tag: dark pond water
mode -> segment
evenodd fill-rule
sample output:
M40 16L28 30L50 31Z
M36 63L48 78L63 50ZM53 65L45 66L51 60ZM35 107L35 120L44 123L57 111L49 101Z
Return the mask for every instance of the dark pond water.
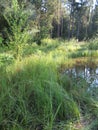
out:
M91 91L93 95L94 94L96 94L94 93L98 94L98 67L94 68L92 68L87 66L84 66L80 67L75 67L68 69L67 69L63 72L66 73L68 76L76 78L77 79L78 78L82 79L81 78L86 80L86 83L87 81L89 88L88 86L88 91Z
M98 68L82 67L76 67L72 68L65 70L65 73L69 75L70 76L74 76L75 78L79 78L79 77L83 78L89 83L91 87L98 87Z

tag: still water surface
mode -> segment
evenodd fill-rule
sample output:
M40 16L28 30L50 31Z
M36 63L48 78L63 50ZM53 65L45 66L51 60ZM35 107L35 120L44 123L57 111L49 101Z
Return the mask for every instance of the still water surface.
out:
M88 90L89 91L94 95L95 94L96 95L97 94L98 96L98 67L94 68L88 67L89 66L85 66L79 67L81 66L77 66L69 69L67 69L63 72L66 73L68 76L76 78L77 79L78 78L82 79L81 78L86 80L86 81L88 84L89 85Z
M79 78L79 77L83 78L89 83L91 87L98 87L98 68L91 68L86 66L84 67L76 67L65 70L64 72L70 76L74 76L75 78Z

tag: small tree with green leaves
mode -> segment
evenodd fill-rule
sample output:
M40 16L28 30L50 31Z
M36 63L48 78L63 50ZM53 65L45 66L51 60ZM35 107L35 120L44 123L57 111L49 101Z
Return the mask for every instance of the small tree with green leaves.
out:
M30 40L31 36L29 32L28 18L29 18L30 13L27 11L26 10L24 7L23 3L21 3L21 6L18 2L18 0L12 0L11 2L11 6L7 8L4 14L4 16L7 21L10 28L11 29L7 30L8 37L10 42L10 47L14 50L15 54L14 52L16 58L20 60L22 55L22 50L24 49L22 49L24 45L25 44L29 41L27 40Z

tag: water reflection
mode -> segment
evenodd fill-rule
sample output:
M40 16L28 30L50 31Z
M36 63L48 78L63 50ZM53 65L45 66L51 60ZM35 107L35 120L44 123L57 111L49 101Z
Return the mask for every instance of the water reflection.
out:
M87 82L88 84L89 82L89 86L92 87L98 87L98 68L93 68L85 66L81 67L76 67L65 70L64 73L68 74L71 78L72 77L74 76L76 78L84 78Z

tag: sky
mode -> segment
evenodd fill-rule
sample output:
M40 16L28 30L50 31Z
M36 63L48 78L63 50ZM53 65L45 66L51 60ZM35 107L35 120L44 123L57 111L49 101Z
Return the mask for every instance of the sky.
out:
M97 0L93 0L94 3L93 8L95 7L96 1Z
M93 0L94 6L96 2L96 1L97 0ZM81 2L81 0L76 0L76 2Z
M96 2L96 0L92 0L94 1L95 4Z
M97 0L93 0L93 9L95 7L96 1ZM81 2L81 0L76 0L76 2ZM82 0L84 1L86 0Z

